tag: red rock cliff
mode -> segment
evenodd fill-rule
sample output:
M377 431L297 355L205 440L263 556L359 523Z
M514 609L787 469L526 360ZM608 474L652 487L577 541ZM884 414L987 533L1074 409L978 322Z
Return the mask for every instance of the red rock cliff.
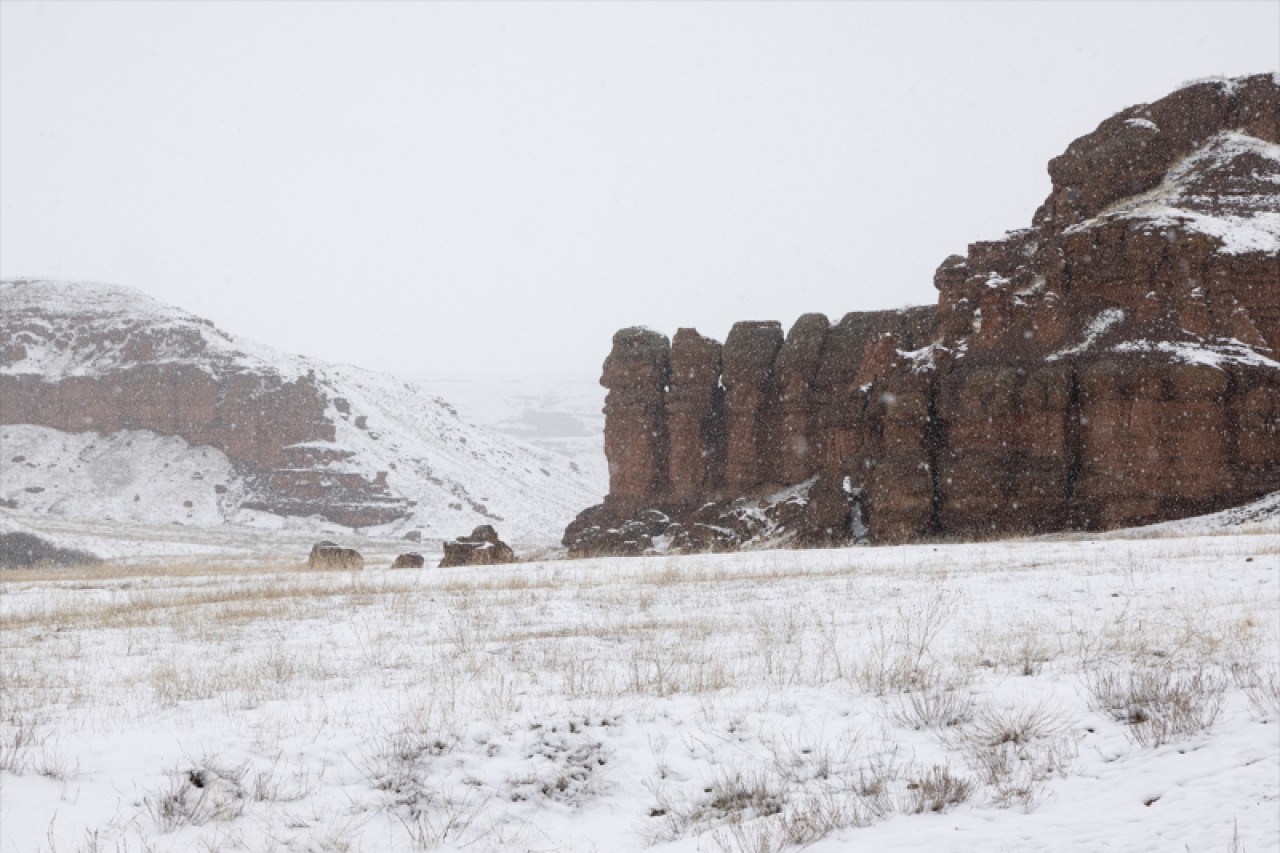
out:
M1048 164L1054 188L1029 227L944 260L935 275L938 305L900 311L851 313L833 325L820 315L803 316L784 337L778 323L738 323L721 346L682 328L673 342L647 329L619 331L605 369L610 496L571 525L565 541L573 546L588 531L608 551L606 531L650 508L681 524L711 503L758 497L817 478L801 523L821 528L828 541L848 541L864 520L872 540L895 543L924 537L969 537L1134 525L1220 509L1280 488L1280 88L1271 74L1190 85L1153 104L1132 107L1107 120Z

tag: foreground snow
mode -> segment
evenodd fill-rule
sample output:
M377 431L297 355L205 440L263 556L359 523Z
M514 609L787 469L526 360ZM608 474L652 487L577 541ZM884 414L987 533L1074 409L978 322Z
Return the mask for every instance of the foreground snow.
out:
M3 713L0 717L0 851L151 850L399 851L420 849L754 851L812 842L811 850L970 850L1263 851L1280 844L1280 534L1273 518L1227 535L1197 536L1173 527L1141 539L1047 541L528 564L489 569L307 573L279 563L251 573L151 567L146 577L100 569L62 575L6 574L1 584Z

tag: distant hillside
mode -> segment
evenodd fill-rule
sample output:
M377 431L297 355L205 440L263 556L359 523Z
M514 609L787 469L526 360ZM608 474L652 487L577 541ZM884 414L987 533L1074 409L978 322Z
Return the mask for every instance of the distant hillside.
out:
M15 280L0 282L0 488L0 501L23 511L131 521L306 526L307 520L364 528L391 535L417 530L425 538L451 537L480 523L492 523L515 542L552 542L577 509L601 496L600 483L567 457L464 422L448 403L409 381L284 353L225 333L204 320L125 288L100 284Z
M566 375L541 376L534 379L512 376L445 378L426 375L414 377L417 384L450 402L464 420L511 436L540 448L567 456L577 463L583 472L593 477L599 495L607 492L608 474L603 445L604 422L603 407L605 392L596 377L585 371L582 376Z

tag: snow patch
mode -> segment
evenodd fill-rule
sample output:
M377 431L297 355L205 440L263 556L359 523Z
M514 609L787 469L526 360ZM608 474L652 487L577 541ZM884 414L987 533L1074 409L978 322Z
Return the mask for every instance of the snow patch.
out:
M1108 308L1099 313L1086 327L1083 339L1073 347L1060 350L1047 356L1047 361L1055 361L1065 357L1077 355L1090 349L1102 335L1125 319L1125 312L1119 308Z
M1066 233L1078 233L1118 219L1138 220L1150 227L1179 227L1217 238L1221 243L1219 250L1225 254L1280 254L1280 193L1207 196L1196 192L1192 180L1206 172L1226 169L1237 158L1247 155L1259 157L1280 169L1280 146L1240 132L1230 131L1219 134L1170 169L1160 184L1150 191L1122 200L1090 219L1069 227ZM1273 184L1274 174L1259 176L1255 171L1253 180Z
M1280 362L1263 355L1240 341L1233 339L1210 344L1186 341L1179 342L1138 340L1121 343L1112 348L1114 352L1131 353L1162 353L1183 362L1221 368L1228 364L1280 370Z

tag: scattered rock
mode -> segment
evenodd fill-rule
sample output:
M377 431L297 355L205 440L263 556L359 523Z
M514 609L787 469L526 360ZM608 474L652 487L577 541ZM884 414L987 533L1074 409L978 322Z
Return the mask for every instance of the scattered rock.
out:
M495 529L489 524L477 526L469 536L460 537L453 541L444 543L444 554L439 566L446 567L476 565L491 565L515 562L515 555L511 548L501 541Z
M398 555L391 564L391 569L422 568L425 564L424 558L420 553L414 552L409 552Z
M362 556L356 549L344 548L331 541L322 541L313 545L308 560L308 568L324 570L364 570L364 561Z

